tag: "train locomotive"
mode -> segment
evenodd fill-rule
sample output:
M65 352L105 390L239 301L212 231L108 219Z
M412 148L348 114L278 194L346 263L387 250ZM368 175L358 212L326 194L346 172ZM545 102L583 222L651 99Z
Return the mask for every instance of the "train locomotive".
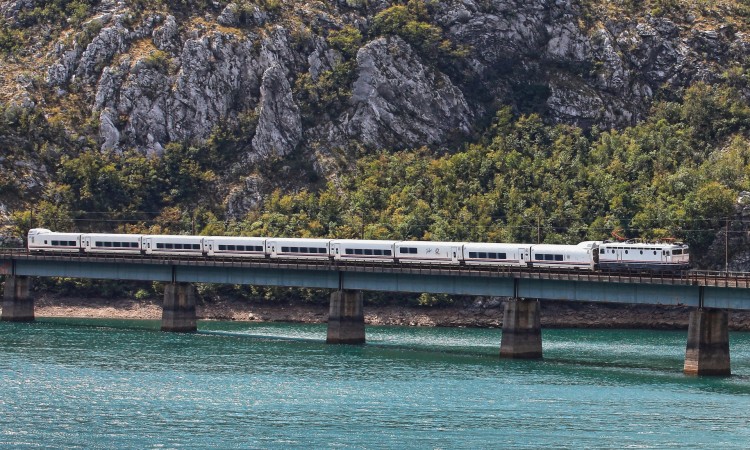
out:
M688 269L690 265L689 246L680 242L659 243L588 241L573 245L417 241L281 238L208 236L86 233L55 232L37 227L28 232L28 251L35 252L192 256L199 257L229 257L255 259L295 259L368 262L402 264L533 267L587 270L591 271L604 270L679 271Z

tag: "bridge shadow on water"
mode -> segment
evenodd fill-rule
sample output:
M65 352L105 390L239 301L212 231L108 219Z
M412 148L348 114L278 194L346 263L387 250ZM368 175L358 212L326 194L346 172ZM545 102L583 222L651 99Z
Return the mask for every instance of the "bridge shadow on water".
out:
M598 384L631 385L666 383L679 390L687 389L708 392L738 395L750 395L749 364L739 359L732 364L740 369L730 377L693 377L682 374L684 347L674 348L674 340L681 340L684 332L666 336L671 350L660 351L655 354L639 353L638 346L623 352L623 336L609 340L601 339L607 332L599 330L591 331L570 330L570 333L589 333L584 339L576 340L576 335L545 336L544 358L540 360L503 359L499 357L501 335L499 330L472 330L466 338L465 330L445 329L414 329L407 327L368 327L368 343L361 345L329 345L325 343L326 324L305 325L275 324L253 324L230 322L199 322L199 330L195 333L161 333L160 320L39 318L35 324L14 324L9 326L60 327L125 332L148 332L153 340L180 341L181 345L214 337L292 345L303 351L313 350L318 357L347 358L353 365L363 358L408 364L416 370L437 366L470 369L466 376L492 376L499 372L516 374L521 377L543 375L565 379L577 378L583 384L594 382ZM749 336L742 338L740 357L747 359ZM659 346L658 340L648 345ZM213 345L204 341L200 345ZM586 338L596 343L586 342Z

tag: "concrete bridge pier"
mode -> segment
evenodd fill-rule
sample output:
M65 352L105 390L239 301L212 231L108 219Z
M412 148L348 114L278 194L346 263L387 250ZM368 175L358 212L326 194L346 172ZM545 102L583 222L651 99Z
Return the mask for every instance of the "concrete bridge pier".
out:
M178 332L193 332L197 331L196 307L196 300L197 294L195 286L189 283L169 283L165 285L163 309L161 327L161 331Z
M701 308L690 312L687 344L684 368L684 373L688 375L708 375L727 376L731 374L730 363L728 327L728 314L725 310Z
M500 356L504 358L525 359L542 359L542 347L539 300L519 299L509 300L505 305L504 310Z
M331 293L327 336L326 343L331 344L365 344L365 332L363 308L363 297L361 291L345 290L338 290Z
M34 300L30 293L31 282L29 277L21 276L14 276L8 275L5 281L2 313L1 320L5 321L24 322L30 322L35 320L34 311Z

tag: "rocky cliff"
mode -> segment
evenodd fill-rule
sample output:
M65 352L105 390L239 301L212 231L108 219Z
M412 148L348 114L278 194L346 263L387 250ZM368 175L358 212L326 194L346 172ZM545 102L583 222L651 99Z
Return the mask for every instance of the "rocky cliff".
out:
M0 2L4 38L0 99L5 106L34 111L56 125L69 142L88 141L103 152L137 151L158 156L169 143L205 142L219 127L237 135L241 148L230 176L226 174L225 202L231 214L240 215L255 205L271 175L258 173L254 168L270 158L328 179L361 152L421 147L447 151L476 138L501 105L511 105L518 112L538 112L548 123L565 123L604 129L627 126L642 118L654 98L669 98L697 80L711 83L750 56L750 43L743 6L732 1L706 2L546 0L441 0L398 2L375 0L300 1L294 0L145 2L137 0L64 1L16 0ZM19 164L29 164L43 185L45 164L28 155L13 162L12 173L25 173Z

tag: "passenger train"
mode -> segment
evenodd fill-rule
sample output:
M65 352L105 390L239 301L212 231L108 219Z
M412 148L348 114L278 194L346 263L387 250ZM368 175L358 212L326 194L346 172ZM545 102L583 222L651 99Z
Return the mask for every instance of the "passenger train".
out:
M613 270L628 269L654 271L676 271L688 269L690 264L689 247L682 243L651 243L587 241L574 245L491 243L372 240L279 238L246 237L118 234L53 232L47 229L35 228L28 232L28 251L33 252L59 252L92 254L177 255L183 256L321 260L415 264L467 265L557 268L591 270Z

